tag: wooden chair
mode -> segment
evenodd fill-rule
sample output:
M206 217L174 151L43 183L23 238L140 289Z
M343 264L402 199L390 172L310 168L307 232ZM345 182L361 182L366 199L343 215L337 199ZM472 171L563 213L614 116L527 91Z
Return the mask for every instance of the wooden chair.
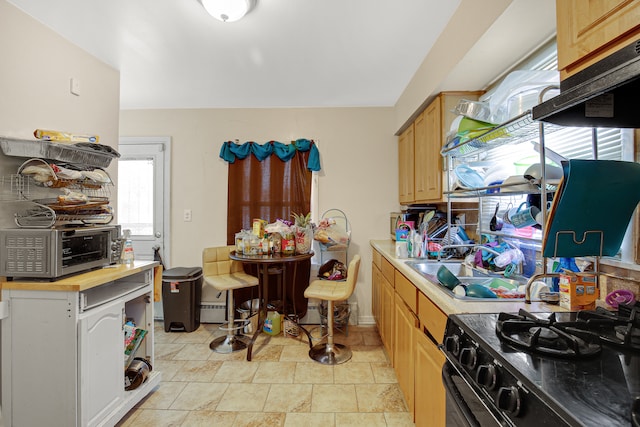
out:
M315 298L328 301L327 314L327 342L318 344L312 347L309 352L309 357L320 363L328 365L334 365L344 363L351 359L352 354L350 349L342 344L334 343L333 337L334 321L334 302L339 301L346 300L353 294L357 280L360 262L360 255L355 255L349 264L347 271L347 281L314 280L305 291L304 296L308 298Z
M235 249L235 245L218 247L205 248L203 251L203 272L204 286L210 286L219 291L227 291L227 326L221 325L219 329L227 331L227 335L213 340L209 346L213 351L220 353L229 353L241 350L246 348L247 344L243 339L243 335L236 335L235 331L244 327L244 324L236 325L234 313L234 305L233 290L241 288L256 286L259 284L258 278L245 273L243 269L242 263L229 259L229 253Z

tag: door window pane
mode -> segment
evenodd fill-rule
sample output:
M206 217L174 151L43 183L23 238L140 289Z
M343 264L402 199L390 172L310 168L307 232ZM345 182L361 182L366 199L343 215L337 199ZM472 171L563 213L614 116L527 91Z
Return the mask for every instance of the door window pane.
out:
M151 236L154 232L154 225L153 221L154 215L154 174L153 159L120 159L118 163L118 221L122 228L131 230L132 235L143 236Z

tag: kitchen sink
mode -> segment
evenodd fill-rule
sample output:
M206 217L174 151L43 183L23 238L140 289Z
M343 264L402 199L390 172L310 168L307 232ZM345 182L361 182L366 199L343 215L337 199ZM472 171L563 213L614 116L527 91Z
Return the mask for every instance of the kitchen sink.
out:
M456 294L456 293L439 283L436 275L439 268L443 265L452 272L460 280L463 285L478 284L491 288L491 286L502 285L516 287L525 284L515 280L507 279L502 276L497 274L493 275L479 271L461 262L452 262L448 261L444 262L435 260L411 260L404 263L420 274L428 281L440 290L453 298L466 301L479 302L504 302L523 301L525 297L515 298L482 298Z
M440 267L444 266L457 276L462 276L467 275L467 266L461 262L442 262L434 260L419 260L414 261L406 261L405 263L410 267L428 279L433 275L432 279L437 282L436 274Z

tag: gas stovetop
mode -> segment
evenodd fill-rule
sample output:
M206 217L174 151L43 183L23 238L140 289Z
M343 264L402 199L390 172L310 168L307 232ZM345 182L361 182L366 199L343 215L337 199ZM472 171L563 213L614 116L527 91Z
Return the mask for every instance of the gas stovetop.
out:
M629 426L640 419L640 354L638 332L640 324L639 306L621 307L618 313L601 310L566 313L529 313L523 310L516 314L470 314L450 315L446 330L443 350L449 361L460 371L478 392L498 402L501 388L508 387L517 391L522 401L518 413L504 414L516 425L536 425L523 420L536 416L539 425L546 425L540 406L547 408L567 425L584 426Z
M522 350L564 358L585 358L595 356L601 353L602 347L606 345L636 353L640 353L640 307L625 305L621 305L617 313L600 308L592 311L588 310L572 313L553 313L545 318L541 318L524 310L520 310L519 314L500 313L496 325L496 331L501 340Z

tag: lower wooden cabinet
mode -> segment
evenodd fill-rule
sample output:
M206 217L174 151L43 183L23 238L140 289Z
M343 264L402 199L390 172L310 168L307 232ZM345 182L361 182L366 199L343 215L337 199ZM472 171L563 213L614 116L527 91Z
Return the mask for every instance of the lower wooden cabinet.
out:
M372 313L378 330L381 330L381 326L380 322L381 318L381 272L379 267L374 262L372 265Z
M399 385L416 426L440 427L445 425L446 417L446 396L441 376L441 372L445 359L435 342L443 339L447 316L426 296L421 292L387 260L374 250L374 261L372 265L372 309L381 338L396 374Z
M410 309L401 297L396 292L395 299L395 317L394 366L399 386L403 393L409 410L413 417L414 409L414 388L415 378L414 365L415 339L418 322L416 315Z
M386 350L391 363L394 367L394 319L394 290L393 286L385 276L382 275L381 286L381 327L380 332L381 338Z
M445 361L445 357L434 342L420 329L415 329L415 355L414 360L415 380L414 398L416 403L414 417L416 427L434 427L445 426L446 422L446 399L445 390L442 381L441 372Z

